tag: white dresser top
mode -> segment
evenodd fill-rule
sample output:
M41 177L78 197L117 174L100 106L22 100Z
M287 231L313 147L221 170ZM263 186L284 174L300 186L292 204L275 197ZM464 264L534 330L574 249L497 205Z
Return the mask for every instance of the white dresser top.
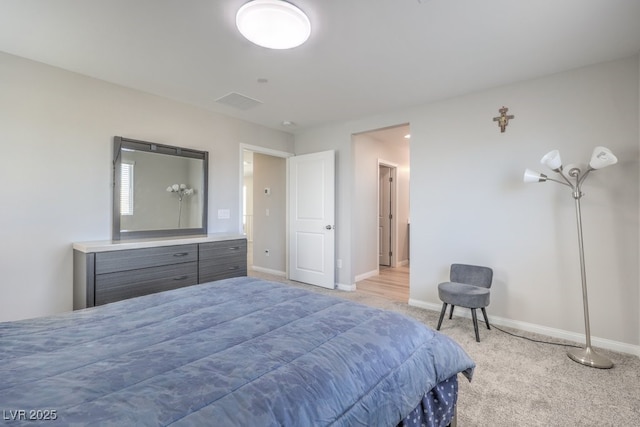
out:
M246 239L246 235L242 234L224 233L212 233L214 234L191 236L180 236L163 238L143 239L131 239L115 241L111 240L73 243L73 249L85 253L90 253L112 251L132 249L168 246L211 242L238 239Z

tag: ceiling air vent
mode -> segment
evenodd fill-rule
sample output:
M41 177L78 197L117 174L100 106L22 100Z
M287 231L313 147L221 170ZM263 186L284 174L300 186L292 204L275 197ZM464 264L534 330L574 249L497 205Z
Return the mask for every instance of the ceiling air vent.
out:
M258 100L242 95L238 93L232 92L220 98L216 99L216 102L234 108L241 110L248 110L262 104L262 102Z

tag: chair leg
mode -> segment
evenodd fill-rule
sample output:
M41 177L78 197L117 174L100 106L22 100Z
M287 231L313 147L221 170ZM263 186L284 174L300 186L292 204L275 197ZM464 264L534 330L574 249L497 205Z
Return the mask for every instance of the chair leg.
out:
M451 305L449 316L449 319L452 319L452 316L454 309L455 306L453 305Z
M437 330L440 330L441 324L443 320L446 311L447 305L447 303L443 303L443 305L439 319L438 325L437 326Z
M473 322L476 339L477 342L480 342L478 327L477 320L476 308L471 308Z
M488 329L490 330L491 329L490 326L486 312L485 308L483 306L481 309L484 317L487 328Z

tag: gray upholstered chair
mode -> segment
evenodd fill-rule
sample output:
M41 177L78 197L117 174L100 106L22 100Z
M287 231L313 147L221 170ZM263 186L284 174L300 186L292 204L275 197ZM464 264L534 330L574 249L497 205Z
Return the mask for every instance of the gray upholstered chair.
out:
M452 264L450 270L450 282L445 282L438 285L439 298L443 301L443 304L437 328L439 331L446 311L448 303L451 305L449 319L452 318L453 311L455 306L470 308L471 310L475 333L476 341L480 342L477 319L476 309L481 308L487 328L491 330L485 308L490 304L490 288L492 284L493 272L491 268L486 267L462 264Z

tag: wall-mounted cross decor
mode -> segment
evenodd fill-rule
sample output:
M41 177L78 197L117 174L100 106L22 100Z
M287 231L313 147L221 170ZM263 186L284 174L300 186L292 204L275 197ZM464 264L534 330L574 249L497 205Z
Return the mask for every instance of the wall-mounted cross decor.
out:
M504 106L503 107L499 109L500 116L495 117L494 116L493 121L497 121L502 133L504 133L510 119L514 119L515 115L507 115L508 108Z

